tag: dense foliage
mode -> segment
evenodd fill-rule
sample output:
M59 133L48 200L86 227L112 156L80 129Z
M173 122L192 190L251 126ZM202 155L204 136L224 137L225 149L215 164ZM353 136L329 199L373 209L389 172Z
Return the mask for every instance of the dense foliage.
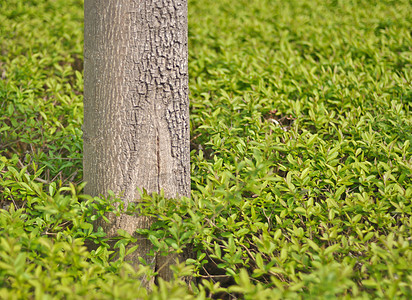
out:
M191 99L192 199L165 199L160 195L144 195L140 207L129 207L127 213L138 211L157 219L151 230L138 230L150 239L156 252L179 252L188 247L194 251L194 257L175 266L176 281L159 283L149 292L139 282L155 275L148 265L134 271L125 258L135 240L121 230L114 249L109 249L101 229L93 227L92 222L106 212L125 213L126 208L115 208L116 197L101 199L82 194L82 93L83 1L79 0L1 0L0 8L0 299L132 299L139 298L170 299L201 298L292 299L356 298L363 299L412 299L412 117L412 18L412 6L409 0L385 1L361 0L292 0L189 1L189 64ZM196 279L189 288L179 277L192 274ZM86 245L95 244L95 250L88 251Z

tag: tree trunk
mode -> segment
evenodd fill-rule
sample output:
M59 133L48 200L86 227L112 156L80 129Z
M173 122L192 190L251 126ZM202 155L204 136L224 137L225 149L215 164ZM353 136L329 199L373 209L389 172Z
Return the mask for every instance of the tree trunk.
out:
M145 188L149 193L164 190L165 197L190 196L190 163L187 46L187 0L85 0L84 5L85 16L84 53L84 179L87 183L85 192L93 196L106 195L109 189L121 196L126 205L140 198L137 188ZM152 222L149 218L123 215L119 217L110 216L111 224L99 223L110 236L115 236L120 228L135 236L135 228L148 228ZM154 264L157 268L165 263L161 257L146 257L151 247L150 241L139 239L139 248L130 259L137 265L139 255L149 261L155 260ZM169 268L165 266L160 273L164 279L170 279L171 275Z

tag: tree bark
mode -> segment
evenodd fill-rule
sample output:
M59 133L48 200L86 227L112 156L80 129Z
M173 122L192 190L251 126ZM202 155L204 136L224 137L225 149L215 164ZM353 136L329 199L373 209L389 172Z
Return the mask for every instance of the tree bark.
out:
M137 188L145 188L149 193L164 190L165 197L190 196L190 160L188 78L187 19L187 0L85 0L84 5L85 18L84 47L84 179L87 183L85 192L93 196L106 195L108 190L120 194L125 204L138 200L140 196ZM99 223L110 236L115 236L119 227L134 236L136 228L148 228L151 224L151 220L145 217L123 215L119 217L110 216L111 224ZM139 255L151 262L154 258L145 256L151 249L150 242L139 237L139 248L130 259L137 265ZM164 267L159 275L167 280L172 276L168 268ZM158 268L166 262L161 258L156 256L154 264Z

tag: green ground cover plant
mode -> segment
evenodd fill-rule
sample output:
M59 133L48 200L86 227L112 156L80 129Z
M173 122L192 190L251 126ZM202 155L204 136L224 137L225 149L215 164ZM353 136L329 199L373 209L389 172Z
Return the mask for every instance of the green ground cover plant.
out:
M138 207L116 208L117 197L94 198L84 195L82 178L83 0L30 1L10 0L0 3L0 299L204 299L208 298L279 299L412 299L412 117L412 5L410 1L336 0L251 0L229 1L189 0L189 71L190 75L192 198L166 199L160 195L144 195ZM138 230L152 241L154 252L179 252L188 247L194 250L193 258L174 266L175 280L170 282L159 281L150 292L140 286L141 279L156 276L148 265L136 270L126 262L135 240L121 230L115 247L110 250L101 229L93 227L92 222L108 212L133 214L137 211L157 219L150 230ZM181 278L188 275L195 277L189 288ZM88 251L88 244L94 244L96 249Z

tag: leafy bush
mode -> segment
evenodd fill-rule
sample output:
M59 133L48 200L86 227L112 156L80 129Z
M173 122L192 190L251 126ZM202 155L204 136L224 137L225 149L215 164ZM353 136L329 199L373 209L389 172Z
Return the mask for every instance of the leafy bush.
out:
M138 207L116 208L114 195L108 199L92 198L82 193L82 57L82 1L10 1L0 3L0 210L0 299L48 298L121 299L150 298L156 299L209 298L280 299L366 298L408 299L412 297L412 182L411 69L412 65L411 6L410 1L277 1L267 0L245 1L189 0L189 65L191 98L192 198L166 199L160 195L144 195ZM171 282L161 281L148 292L140 283L155 275L148 265L134 270L124 257L134 249L135 239L121 230L113 249L109 248L102 228L93 228L92 222L109 211L119 214L139 212L157 219L150 230L137 230L153 242L153 252L179 252L186 248L193 249L194 257L173 267L177 279ZM188 287L180 277L192 274L196 280ZM91 243L96 250L86 250Z

